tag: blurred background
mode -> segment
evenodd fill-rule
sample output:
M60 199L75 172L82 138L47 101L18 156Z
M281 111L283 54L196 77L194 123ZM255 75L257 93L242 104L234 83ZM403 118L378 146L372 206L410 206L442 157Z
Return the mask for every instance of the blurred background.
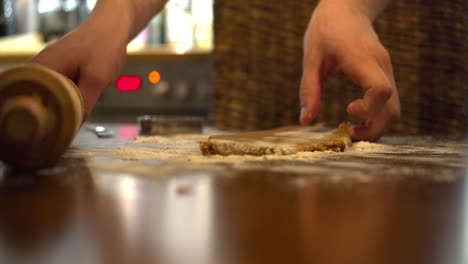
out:
M145 114L186 115L203 116L220 129L263 129L298 123L299 107L298 89L302 73L303 34L318 0L297 0L293 1L275 0L264 1L198 0L170 0L166 6L128 46L127 62L122 75L141 77L142 87L136 92L120 92L113 86L101 97L89 120L100 122L135 122L137 116ZM374 24L381 41L390 53L401 102L402 118L391 132L409 134L466 134L468 121L468 8L466 0L441 1L437 0L393 0ZM25 60L37 53L48 43L62 36L76 27L88 17L95 4L96 0L0 0L0 69ZM346 104L363 95L361 90L341 74L326 83L323 94L321 108L316 121L336 125L344 121L358 122L346 113ZM159 71L162 80L155 85L148 81L150 71Z
M112 87L101 97L90 119L91 121L108 122L135 122L136 116L144 114L189 115L208 117L212 95L212 58L211 54L213 46L213 0L170 0L162 12L153 18L146 28L128 45L128 54L127 63L122 74L128 76L139 76L143 82L141 88L135 92L122 92ZM49 43L71 31L87 19L96 4L96 0L0 0L0 70L15 64L20 63L37 53ZM148 74L152 71L159 71L162 80L155 85L148 81Z

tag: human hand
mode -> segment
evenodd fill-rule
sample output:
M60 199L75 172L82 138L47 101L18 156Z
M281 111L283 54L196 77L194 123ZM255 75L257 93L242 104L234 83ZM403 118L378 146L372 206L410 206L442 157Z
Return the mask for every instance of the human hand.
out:
M101 95L111 82L115 80L122 69L125 61L126 47L129 38L130 18L123 13L119 15L120 10L103 9L97 11L86 21L76 29L54 43L48 46L27 62L41 64L66 76L74 82L80 90L83 97L85 110L84 119L88 117L99 96Z
M372 26L371 20L365 8L345 5L338 5L331 1L321 1L314 12L311 19L305 35L304 48L303 73L300 92L301 104L301 124L308 124L315 118L319 109L323 84L326 79L342 71L349 78L364 89L364 94L363 98L350 103L347 108L347 113L367 121L361 124L350 126L349 133L354 140L364 140L375 141L388 131L392 124L400 118L400 105L389 54L380 42Z

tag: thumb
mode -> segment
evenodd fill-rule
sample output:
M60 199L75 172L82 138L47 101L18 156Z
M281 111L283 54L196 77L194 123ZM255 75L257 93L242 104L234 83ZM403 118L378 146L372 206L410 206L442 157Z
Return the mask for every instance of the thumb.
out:
M305 125L310 123L314 119L318 112L320 107L321 96L322 90L322 81L320 75L320 71L319 62L304 68L304 70L301 82L300 93L301 109L300 120L301 124Z

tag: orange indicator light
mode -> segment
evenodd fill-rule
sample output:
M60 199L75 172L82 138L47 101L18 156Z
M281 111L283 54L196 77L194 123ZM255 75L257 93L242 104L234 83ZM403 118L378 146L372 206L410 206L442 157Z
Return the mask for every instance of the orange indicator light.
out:
M154 84L156 84L160 81L161 77L160 78L160 73L156 71L151 71L148 76L149 81Z

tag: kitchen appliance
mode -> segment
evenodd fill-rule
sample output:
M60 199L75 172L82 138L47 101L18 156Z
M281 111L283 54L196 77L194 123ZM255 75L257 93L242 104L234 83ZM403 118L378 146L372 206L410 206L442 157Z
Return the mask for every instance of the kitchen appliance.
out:
M39 0L38 4L39 28L39 32L42 34L44 42L48 42L61 37L62 36L71 31L82 23L89 15L90 11L85 0L55 0L51 1Z
M13 19L12 12L13 14L12 1L10 0L0 0L0 37L10 35L12 32L13 27L12 29L13 24L12 23Z
M140 128L140 135L162 135L185 134L191 134L202 133L203 123L203 118L199 117L189 116L156 116L144 115L137 118Z

